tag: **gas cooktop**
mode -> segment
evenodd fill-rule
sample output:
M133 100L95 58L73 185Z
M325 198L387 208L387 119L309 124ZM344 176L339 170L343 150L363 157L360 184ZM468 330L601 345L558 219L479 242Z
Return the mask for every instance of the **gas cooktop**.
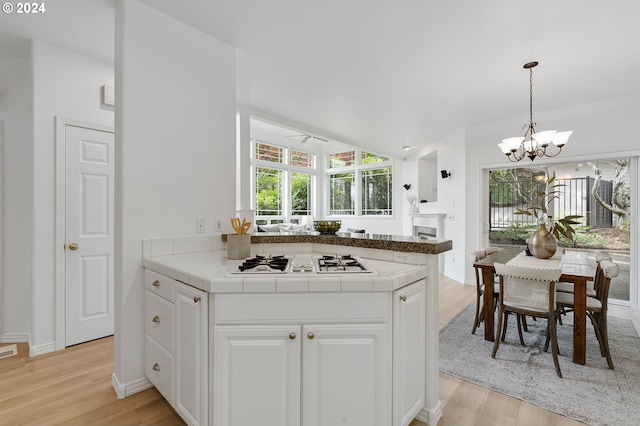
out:
M254 257L246 259L242 264L230 271L230 274L243 274L247 275L260 274L328 274L375 273L361 258L349 255L324 255L320 256L304 255L297 255L290 259L282 255L258 255Z

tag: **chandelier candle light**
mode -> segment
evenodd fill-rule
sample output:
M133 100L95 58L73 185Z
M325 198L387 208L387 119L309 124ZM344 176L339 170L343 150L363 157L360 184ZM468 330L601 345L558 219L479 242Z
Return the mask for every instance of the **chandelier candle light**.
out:
M535 61L524 64L523 68L528 69L530 73L530 122L522 127L526 130L523 137L513 137L505 139L498 145L511 162L518 162L527 156L532 161L537 157L554 157L558 155L568 140L573 131L568 131L558 132L555 130L549 130L536 133L534 128L539 124L532 121L532 96L533 92L532 73L532 69L539 64ZM551 144L555 145L559 150L553 154L547 153L547 147Z

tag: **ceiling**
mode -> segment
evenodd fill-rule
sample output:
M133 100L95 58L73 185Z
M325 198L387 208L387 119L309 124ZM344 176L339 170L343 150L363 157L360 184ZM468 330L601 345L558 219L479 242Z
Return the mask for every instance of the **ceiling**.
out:
M237 47L237 104L297 123L303 132L355 145L402 159L413 152L402 150L402 145L426 146L464 126L528 114L528 73L521 65L534 60L541 63L534 71L534 113L560 108L640 93L640 24L640 2L633 0L550 0L526 1L518 0L452 1L414 0L375 2L369 0L188 0L140 0L146 4ZM8 15L0 16L0 55L20 55L28 38L36 38L109 61L113 58L113 0L59 0L47 4L48 11L39 17ZM506 138L520 129L505 129Z

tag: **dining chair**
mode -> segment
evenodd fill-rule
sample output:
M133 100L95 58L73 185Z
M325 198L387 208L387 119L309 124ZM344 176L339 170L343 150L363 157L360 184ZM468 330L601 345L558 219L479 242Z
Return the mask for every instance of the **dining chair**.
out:
M502 339L497 337L505 334L501 331L506 330L508 314L512 313L517 315L518 329L521 345L525 345L523 338L520 317L531 316L535 318L546 318L548 322L547 332L548 336L544 351L548 350L549 339L551 343L555 369L558 377L562 378L558 357L558 346L556 328L556 297L555 284L561 276L561 268L545 269L533 268L495 263L494 267L499 278L499 314L498 327L491 358L495 357Z
M597 281L597 277L601 270L600 267L600 262L603 260L613 261L610 255L606 253L598 252L595 257L596 265L596 272L594 278L594 288L587 288L586 292L587 296L594 297L596 296L596 290L595 286ZM556 292L574 293L574 284L570 282L557 282L556 285Z
M485 287L479 268L474 267L476 280L476 307L473 327L472 330L472 334L475 334L476 330L482 321L484 316L484 304L482 304ZM489 247L484 249L471 252L470 257L471 255L472 265L489 255L498 251L498 249L493 247ZM493 288L494 306L497 306L497 297L499 289L498 283L494 281Z
M618 276L620 269L618 265L611 261L603 259L599 264L600 273L596 273L594 285L596 289L596 297L587 297L586 305L587 315L590 319L594 327L594 330L600 346L601 356L606 357L609 368L613 370L614 366L611 357L608 339L607 319L608 303L608 297L611 281L614 278ZM568 293L557 292L556 296L557 312L574 309L574 304L573 295Z

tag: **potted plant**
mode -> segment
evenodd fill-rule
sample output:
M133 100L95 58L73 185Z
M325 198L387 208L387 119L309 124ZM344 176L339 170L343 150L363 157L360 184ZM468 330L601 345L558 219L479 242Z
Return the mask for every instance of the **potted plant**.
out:
M565 186L562 184L555 183L555 172L550 176L545 176L545 185L544 190L537 193L537 195L541 200L539 205L530 207L516 211L515 215L525 215L535 217L539 226L537 230L533 232L528 242L529 249L533 255L539 258L549 258L554 255L557 247L557 240L561 235L571 241L574 240L576 232L572 225L580 224L577 220L583 217L579 215L571 215L555 220L549 214L549 208L554 199L558 199L560 193L559 188Z

